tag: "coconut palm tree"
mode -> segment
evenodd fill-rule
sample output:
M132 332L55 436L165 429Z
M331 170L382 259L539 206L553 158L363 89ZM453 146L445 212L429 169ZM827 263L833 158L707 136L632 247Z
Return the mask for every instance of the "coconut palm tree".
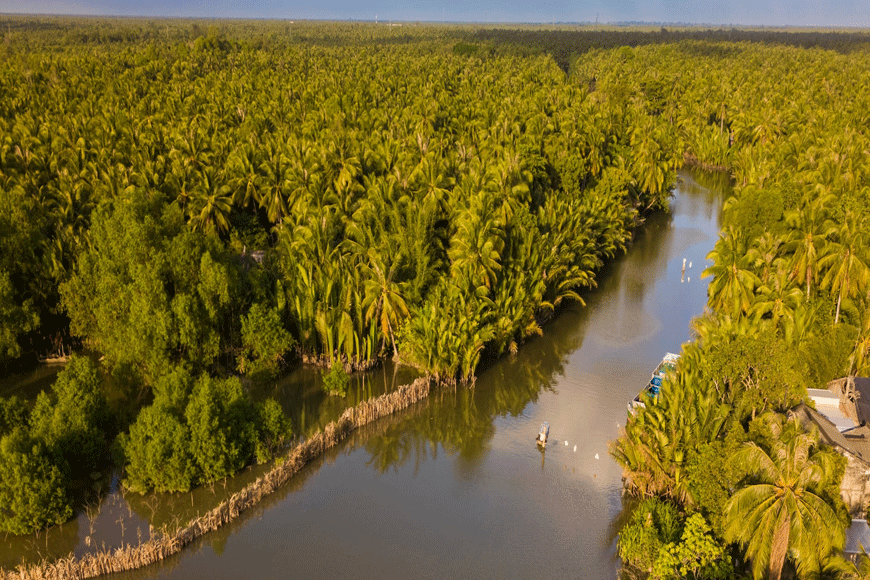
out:
M211 166L201 172L199 182L193 189L191 193L191 202L188 208L190 216L190 223L194 230L201 230L207 232L225 233L229 228L229 216L232 210L232 194L229 186L222 183L222 178Z
M795 313L802 305L804 301L803 293L788 276L787 272L782 272L774 277L770 284L760 286L748 312L757 321L770 319L770 324L777 328L781 324L787 327L795 322Z
M868 235L866 229L866 221L863 216L854 211L847 211L843 223L836 229L837 239L828 244L829 252L819 260L819 268L825 272L821 284L822 289L830 289L832 293L837 293L837 304L834 324L838 323L844 294L847 299L863 291L870 283L870 267L867 260L867 251Z
M786 221L792 229L786 246L792 257L792 277L805 284L806 296L809 301L813 284L819 275L819 261L824 251L827 239L835 232L834 224L829 218L829 209L836 200L832 195L826 195L813 199L809 195L805 195L800 209L791 212L786 215Z
M831 504L832 499L826 496L825 487L837 476L833 452L819 449L817 432L803 433L795 417L788 426L781 415L769 414L763 418L773 435L770 450L765 449L754 442L748 442L731 458L732 462L746 470L748 476L745 486L735 492L726 505L725 518L725 540L741 544L751 562L752 576L757 580L766 576L771 580L779 580L785 560L790 554L796 565L799 576L803 578L820 571L826 560L835 550L842 549L844 541L843 526Z
M678 375L665 381L658 398L630 417L620 436L610 447L610 453L622 467L628 492L641 497L666 496L685 506L693 506L696 500L691 494L687 477L687 461L689 454L718 437L730 413L730 406L719 401L715 388L709 381L693 380Z
M369 277L364 282L365 297L362 302L362 306L365 310L365 321L375 320L379 326L384 336L388 338L393 347L394 356L398 358L398 351L395 338L395 329L399 328L404 320L409 314L406 302L400 290L400 286L393 280L397 265L390 262L389 267L375 250L371 249L368 253L368 262L364 268Z
M750 267L751 258L748 253L746 241L742 233L729 225L719 239L714 249L707 255L707 259L713 260L714 264L703 271L702 278L714 276L708 287L709 303L713 310L727 316L735 316L748 310L752 302L754 290L761 280Z

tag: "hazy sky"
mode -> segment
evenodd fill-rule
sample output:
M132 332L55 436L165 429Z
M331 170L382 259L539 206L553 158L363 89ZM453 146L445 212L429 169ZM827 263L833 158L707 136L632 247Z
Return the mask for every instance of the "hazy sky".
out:
M375 20L523 22L610 22L625 21L707 23L716 24L823 26L870 26L870 0L545 0L536 2L512 0L189 0L0 0L0 13L31 13L148 16Z

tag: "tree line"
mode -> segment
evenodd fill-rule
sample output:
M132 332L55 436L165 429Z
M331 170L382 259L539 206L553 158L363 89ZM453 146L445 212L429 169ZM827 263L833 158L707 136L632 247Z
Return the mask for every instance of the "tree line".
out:
M603 99L628 92L633 105L669 118L689 161L729 171L735 183L734 195L724 202L723 227L703 276L711 278L707 311L694 322L695 340L685 346L676 374L667 381L658 400L630 419L611 452L624 469L627 489L635 501L620 536L619 547L626 575L641 577L866 578L867 560L857 568L841 559L845 529L852 521L839 492L846 459L819 442L819 434L802 427L788 411L807 399L806 388L823 388L832 378L868 374L870 253L866 241L870 178L866 87L870 79L865 50L847 52L745 43L691 42L591 52L574 63L574 73Z
M94 453L72 461L40 425L39 408L15 401L1 447L15 465L33 466L4 478L3 494L24 493L18 508L0 512L1 529L18 533L65 520L78 501L72 489L114 465L123 467L127 489L173 491L226 477L251 461L267 459L289 439L291 424L275 402L254 403L245 388L305 359L331 368L323 383L331 393L342 394L349 373L392 357L446 383L471 383L480 360L514 351L567 300L579 300L604 262L623 250L646 213L665 208L682 152L663 118L622 101L600 102L544 55L476 54L440 28L411 32L414 42L376 42L366 27L309 27L323 42L288 41L281 24L248 33L249 23L227 23L193 38L164 40L193 23L170 23L160 40L137 41L139 23L86 21L83 30L101 29L121 40L85 38L62 21L66 36L8 30L3 36L0 77L0 351L6 369L56 344L97 354L74 359L58 380L73 392L91 387L101 413L80 412L94 439L72 438ZM77 408L81 398L57 395L44 402L45 409ZM52 481L38 497L22 482ZM70 378L86 366L88 381Z

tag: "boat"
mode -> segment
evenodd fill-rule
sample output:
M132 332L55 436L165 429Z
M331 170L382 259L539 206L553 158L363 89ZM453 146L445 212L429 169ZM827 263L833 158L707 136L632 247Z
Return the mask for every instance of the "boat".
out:
M536 442L540 445L544 447L546 446L547 441L549 434L549 425L547 421L542 424L538 434L536 438Z
M637 408L646 406L646 401L650 399L658 396L663 381L666 375L675 371L680 355L668 352L652 373L651 379L647 385L633 400L629 402L628 407L629 412L633 415Z

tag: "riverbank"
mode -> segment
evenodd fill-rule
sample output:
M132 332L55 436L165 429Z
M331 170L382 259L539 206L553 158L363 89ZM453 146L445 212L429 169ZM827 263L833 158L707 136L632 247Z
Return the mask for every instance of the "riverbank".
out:
M79 557L71 556L54 561L22 566L13 571L0 571L0 580L82 579L140 568L160 561L180 551L196 539L233 521L281 487L311 460L344 440L351 432L380 418L404 409L428 397L435 383L431 379L421 378L408 385L401 386L394 391L366 401L346 410L338 420L330 423L321 431L296 446L276 462L273 469L202 516L195 518L174 532L159 535L142 544L95 552Z
M293 563L293 575L304 579L355 576L398 578L413 570L418 577L437 578L459 575L468 579L550 577L613 578L617 572L613 523L621 511L621 468L607 455L607 445L625 421L627 404L667 349L672 351L688 338L691 319L704 311L707 281L700 278L705 256L718 238L722 190L705 187L711 176L681 171L669 213L652 214L625 253L601 269L597 290L584 295L585 307L575 302L514 354L481 368L474 389L437 389L422 403L358 430L297 473L285 486L232 523L194 542L179 554L147 568L111 576L119 580L277 578L285 576L288 561ZM542 421L549 421L554 443L541 452L533 440ZM683 257L694 263L683 282L680 273ZM547 542L528 542L529 536L550 538Z

